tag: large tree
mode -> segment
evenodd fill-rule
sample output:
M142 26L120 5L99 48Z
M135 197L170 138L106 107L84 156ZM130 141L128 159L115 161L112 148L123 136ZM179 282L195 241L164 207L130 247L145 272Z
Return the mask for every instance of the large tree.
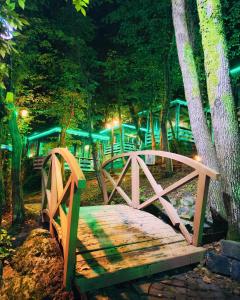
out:
M202 101L196 62L194 56L193 49L189 34L189 30L187 25L186 10L186 0L172 0L172 10L178 54L179 61L182 73L186 99L188 103L188 108L191 126L194 139L198 153L202 159L203 163L212 168L218 171L219 167L215 148L212 142L210 133L208 129L203 107L203 101ZM221 186L219 182L211 182L209 197L210 197L210 205L218 211L223 212L223 208Z
M197 0L203 49L204 53L204 59L207 82L208 97L211 110L212 121L214 133L214 138L222 179L224 190L224 199L230 223L240 234L240 145L239 130L235 106L230 82L229 69L229 63L227 53L227 46L224 31L220 0Z

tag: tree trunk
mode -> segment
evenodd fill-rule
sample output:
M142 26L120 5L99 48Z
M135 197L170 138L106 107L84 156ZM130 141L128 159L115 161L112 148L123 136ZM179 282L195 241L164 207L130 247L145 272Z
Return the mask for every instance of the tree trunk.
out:
M211 140L211 136L207 126L207 124L202 104L199 82L197 71L190 39L187 26L185 0L172 0L172 10L176 41L179 61L183 79L186 101L187 99L190 121L193 135L198 153L204 164L218 171L219 171L219 167L215 148ZM208 205L210 205L224 216L225 212L222 197L222 192L221 183L216 181L211 181L209 193Z
M102 193L102 185L101 176L99 170L97 155L97 151L96 146L93 139L92 134L93 125L92 114L92 110L91 99L89 95L88 100L88 121L89 135L89 139L92 151L93 162L95 174L97 179L98 183L101 193ZM103 194L102 195L103 197Z
M160 117L160 124L161 128L160 135L160 148L161 150L169 152L169 146L168 137L167 124L169 108L170 100L170 95L169 88L170 90L169 77L169 59L168 59L164 66L164 92L165 90ZM166 166L166 170L169 175L172 174L173 170L172 160L170 159L166 159L165 157Z
M230 224L237 229L240 236L240 145L239 130L235 106L231 88L229 73L229 64L227 56L227 48L223 25L221 10L221 5L219 0L198 0L197 3L200 22L200 28L202 36L202 42L204 54L204 62L206 74L208 95L211 110L212 120L216 150L221 172L224 192L224 199L229 203L226 203L229 208L228 216L231 222Z
M172 135L172 142L174 149L175 152L178 153L179 153L179 143L177 139L176 138L176 137L173 125L172 126L172 122L170 118L168 118L168 120L170 127Z
M136 114L134 106L131 100L130 102L128 102L129 111L132 119L136 128L136 131L139 138L142 143L144 144L145 140L144 142L144 134L141 133L143 132L141 132L138 120L139 119L137 113Z
M156 150L156 142L154 128L153 114L151 110L150 112L150 124L151 136L152 146L152 150Z
M61 130L59 143L59 147L66 147L66 132L67 128L62 128Z
M11 168L12 186L12 203L13 215L12 217L13 223L22 223L24 220L24 207L22 191L21 172L21 168L22 146L22 139L18 127L17 122L16 111L15 107L13 103L9 103L8 108L10 112L9 115L9 129L12 141L12 164Z
M120 147L121 153L124 153L124 143L123 139L124 139L123 135L122 124L122 120L121 107L122 106L118 105L118 110L119 126L120 142Z

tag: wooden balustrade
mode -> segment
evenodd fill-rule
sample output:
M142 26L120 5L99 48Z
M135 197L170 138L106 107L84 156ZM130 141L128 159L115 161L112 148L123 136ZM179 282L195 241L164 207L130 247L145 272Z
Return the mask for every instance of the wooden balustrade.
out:
M42 169L42 217L44 221L48 217L50 228L50 232L54 237L54 231L57 230L57 236L60 240L63 247L64 265L64 283L65 287L70 288L71 280L74 278L75 264L76 241L79 216L80 200L80 192L85 186L86 180L74 156L65 148L54 148L44 161ZM68 172L70 173L67 181L62 175L62 164L67 164L69 168Z
M168 152L150 150L125 153L118 155L103 163L101 171L103 186L103 192L105 204L108 204L112 199L115 193L118 192L128 205L137 209L143 209L156 201L160 202L169 218L174 226L177 226L189 244L197 246L201 243L202 237L204 219L210 178L217 180L219 176L217 172L194 160L184 156ZM158 184L146 164L142 158L144 155L152 155L172 159L182 163L192 168L192 172L169 186L165 188ZM197 188L197 193L195 205L195 211L193 227L193 235L191 236L179 216L176 210L170 202L162 197L165 196L171 192L190 182L196 178L198 179ZM155 195L148 199L140 203L140 188L139 184L140 180L140 169L142 170L154 191ZM113 162L113 161L123 157L128 158L118 179L116 181L106 169L106 166ZM126 193L121 186L121 184L130 166L131 166L131 199ZM110 181L113 187L112 191L108 195L106 184L106 178Z

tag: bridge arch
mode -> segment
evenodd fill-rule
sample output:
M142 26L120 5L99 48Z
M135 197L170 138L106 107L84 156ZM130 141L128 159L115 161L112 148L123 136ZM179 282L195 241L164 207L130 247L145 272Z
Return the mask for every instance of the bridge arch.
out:
M210 178L217 180L219 177L219 173L192 159L175 153L153 150L146 150L144 151L140 151L125 153L115 156L103 163L101 171L103 182L103 191L105 204L108 204L112 199L115 193L118 192L128 205L136 209L143 209L156 201L160 202L173 225L178 227L184 236L188 243L196 246L201 243L204 219L209 185ZM190 182L196 178L198 179L197 186L197 195L195 203L195 210L193 230L193 236L191 236L178 215L177 211L170 202L162 197L166 195L180 187ZM193 171L176 182L165 188L158 184L148 167L143 158L145 155L150 155L172 159L182 163L192 168ZM155 195L148 199L140 203L139 185L140 181L140 170L141 168L154 191ZM107 166L119 158L127 158L126 162L119 177L116 181L106 169ZM131 199L120 186L130 166L131 166ZM113 187L112 191L108 194L106 186L106 180L109 180Z

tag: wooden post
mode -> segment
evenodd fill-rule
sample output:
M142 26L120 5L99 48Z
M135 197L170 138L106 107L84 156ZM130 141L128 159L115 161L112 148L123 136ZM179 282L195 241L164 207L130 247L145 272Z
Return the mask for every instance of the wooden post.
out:
M140 203L139 198L140 194L139 183L139 166L136 155L132 157L131 168L131 176L132 194L132 203L134 208L136 208L138 207Z
M210 179L206 174L200 172L199 176L197 190L197 196L195 206L195 212L193 228L193 239L192 243L194 246L198 246L201 244L202 238L203 229L205 214L206 207L207 201L208 191Z
M109 199L108 196L106 184L103 172L104 171L100 170L100 176L102 184L102 188L104 201L105 204L108 204Z
M53 226L52 221L53 223L53 213L57 205L57 190L56 173L56 159L57 159L55 155L53 153L52 157L51 166L51 197L49 210L50 214L50 227L49 229L52 236L53 237L54 237L54 233Z
M76 249L77 235L79 215L80 203L80 189L85 187L85 180L79 180L76 188L73 180L72 182L70 196L69 210L67 217L67 230L65 247L64 252L64 285L68 291L71 289L71 283L74 277L76 258Z

